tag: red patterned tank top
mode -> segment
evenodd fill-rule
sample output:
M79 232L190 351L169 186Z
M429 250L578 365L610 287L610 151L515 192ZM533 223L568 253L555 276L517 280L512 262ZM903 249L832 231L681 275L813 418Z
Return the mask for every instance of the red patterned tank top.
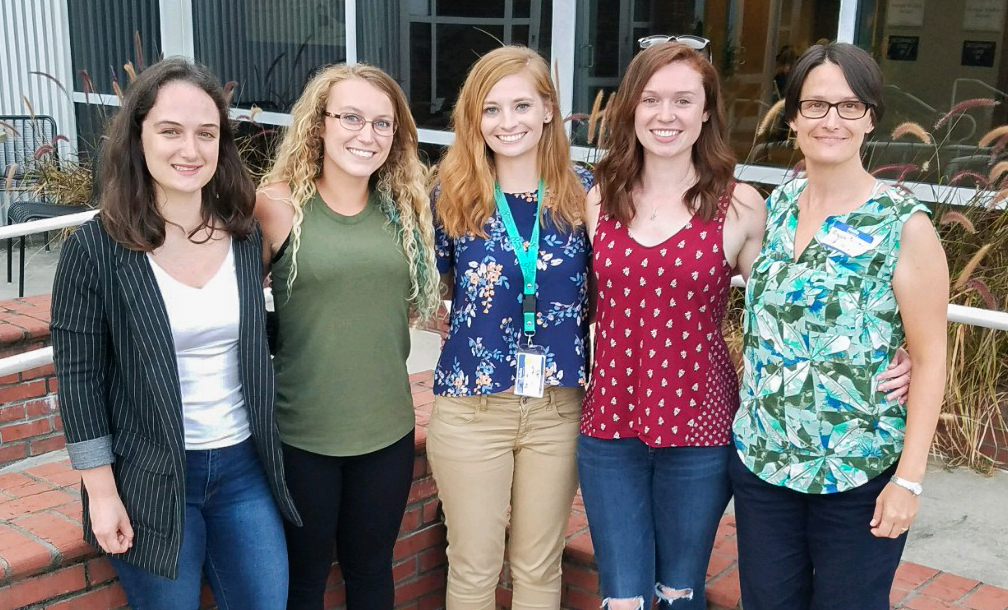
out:
M732 271L723 254L723 227L731 191L720 199L718 215L707 222L697 215L675 234L655 246L646 247L633 240L625 225L606 215L600 215L594 240L593 266L598 289L594 366L583 405L581 432L592 437L607 439L636 437L653 447L730 445L731 422L739 403L738 378L721 331Z

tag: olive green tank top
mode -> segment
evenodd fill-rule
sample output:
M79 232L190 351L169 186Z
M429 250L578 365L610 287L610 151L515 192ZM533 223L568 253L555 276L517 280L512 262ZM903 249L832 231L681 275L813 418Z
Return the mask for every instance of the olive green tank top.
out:
M277 418L282 441L305 451L334 456L362 455L390 445L412 430L415 421L406 363L410 348L408 323L410 280L407 260L377 199L373 193L363 211L351 217L334 212L317 194L305 204L296 275L291 291L287 291L294 251L290 239L272 266L274 300L279 322L278 339L274 361L277 384Z

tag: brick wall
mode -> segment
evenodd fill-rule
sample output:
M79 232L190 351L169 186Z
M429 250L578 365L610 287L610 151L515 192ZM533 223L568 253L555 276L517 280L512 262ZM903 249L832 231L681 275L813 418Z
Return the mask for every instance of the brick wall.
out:
M0 378L0 469L22 458L43 454L64 447L62 427L55 398L56 384L52 364ZM0 357L6 357L45 347L49 344L50 295L42 295L0 302Z
M65 458L0 475L0 610L117 610L126 608L126 597L109 562L81 539L80 478ZM429 373L414 376L413 390L418 423L413 482L394 554L394 572L396 583L395 610L437 610L443 608L446 582L445 531L438 512L437 492L426 458L426 425L433 399ZM325 610L345 610L343 580L338 566L334 565L328 582L325 601ZM211 591L204 586L203 609L214 608Z

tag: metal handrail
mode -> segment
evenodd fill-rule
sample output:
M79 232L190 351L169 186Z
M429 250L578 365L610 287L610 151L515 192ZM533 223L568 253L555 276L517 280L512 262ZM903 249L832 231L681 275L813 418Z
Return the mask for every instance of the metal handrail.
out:
M55 217L14 224L0 227L0 240L13 238L75 226L85 223L97 214L98 210L91 209L82 212Z
M962 323L1004 331L1008 331L1008 312L994 311L954 304L948 304L948 322ZM52 347L47 347L0 359L0 377L18 373L27 370L52 363L53 359ZM738 287L744 287L741 276L735 276L732 280L732 285ZM268 301L272 301L272 292L266 289L266 297Z
M10 238L82 224L97 214L97 210L89 210L81 213L0 227L0 239ZM949 303L948 308L948 321L967 324L1004 331L1008 331L1008 312L989 310ZM51 346L0 359L0 377L13 374L52 363L53 355ZM741 288L745 285L741 276L737 275L732 278L732 285ZM264 294L268 304L272 305L272 291L266 287Z

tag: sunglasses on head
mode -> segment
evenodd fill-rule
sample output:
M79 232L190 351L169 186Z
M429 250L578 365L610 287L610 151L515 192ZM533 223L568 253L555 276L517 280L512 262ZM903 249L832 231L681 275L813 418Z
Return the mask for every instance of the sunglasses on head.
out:
M680 36L658 34L644 37L638 39L639 48L645 49L655 45L670 42L677 42L697 51L705 52L708 59L712 59L710 50L711 40L702 37L691 35L678 35Z

